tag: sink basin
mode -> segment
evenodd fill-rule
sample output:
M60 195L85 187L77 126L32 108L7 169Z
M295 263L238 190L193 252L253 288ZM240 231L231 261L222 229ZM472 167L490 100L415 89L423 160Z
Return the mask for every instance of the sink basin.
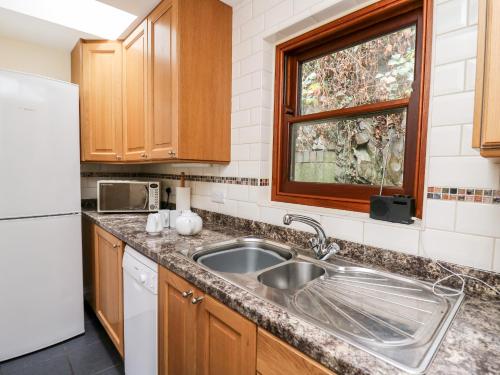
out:
M279 246L268 241L257 239L250 239L246 238L235 241L231 241L215 246L204 248L193 255L193 259L199 263L212 270L220 272L240 274L253 273L282 263L292 258L294 254L285 246Z
M325 274L325 269L314 264L306 262L291 262L264 272L258 276L258 281L267 286L278 289L285 289L292 290L299 289L309 282Z
M189 257L227 280L307 321L411 374L420 374L425 372L463 299L463 294L448 296L435 295L431 284L389 273L357 266L347 261L334 257L327 263L310 258L283 244L262 239L246 237L198 248ZM438 291L446 294L454 290L439 286Z

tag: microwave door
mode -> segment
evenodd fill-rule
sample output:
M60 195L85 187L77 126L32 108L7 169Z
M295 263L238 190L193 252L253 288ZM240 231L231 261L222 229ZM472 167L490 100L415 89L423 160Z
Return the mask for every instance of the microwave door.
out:
M149 192L146 184L130 183L132 184L112 183L108 183L104 184L101 184L100 193L100 211L146 211L148 206Z
M148 204L149 195L148 188L145 184L129 184L130 190L130 205L129 209L131 210L142 211L147 210Z

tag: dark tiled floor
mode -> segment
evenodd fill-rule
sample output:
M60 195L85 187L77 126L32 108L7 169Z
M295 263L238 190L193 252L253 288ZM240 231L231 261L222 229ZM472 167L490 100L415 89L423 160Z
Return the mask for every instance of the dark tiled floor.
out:
M8 361L0 363L0 375L115 375L124 374L122 359L92 311L86 305L85 312L85 334L46 349Z

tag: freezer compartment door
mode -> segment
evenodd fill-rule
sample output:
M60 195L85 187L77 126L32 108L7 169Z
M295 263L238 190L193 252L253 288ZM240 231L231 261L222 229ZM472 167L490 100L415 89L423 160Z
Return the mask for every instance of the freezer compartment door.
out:
M17 73L0 70L0 175L2 179L0 186L0 219L76 212L80 212L79 118L78 99L78 86L33 75Z
M0 220L0 361L12 358L55 344L84 332L81 237L81 218L79 214L50 217L12 220Z

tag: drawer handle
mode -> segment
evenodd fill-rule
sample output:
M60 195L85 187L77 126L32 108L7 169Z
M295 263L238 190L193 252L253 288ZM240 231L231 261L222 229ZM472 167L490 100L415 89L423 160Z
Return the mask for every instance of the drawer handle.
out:
M193 291L191 290L186 291L182 292L182 297L186 298L192 295L193 293Z
M202 296L198 297L196 297L191 300L191 303L194 305L199 303L203 301L202 300L205 298Z

